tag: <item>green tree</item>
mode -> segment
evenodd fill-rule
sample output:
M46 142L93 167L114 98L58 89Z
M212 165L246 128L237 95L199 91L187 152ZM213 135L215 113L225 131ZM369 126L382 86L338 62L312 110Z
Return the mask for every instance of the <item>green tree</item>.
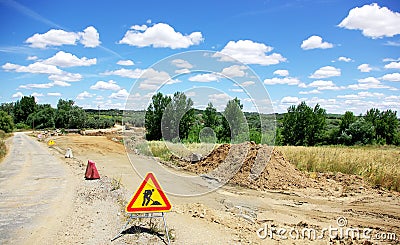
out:
M9 114L4 111L0 110L0 130L2 130L7 133L9 133L13 131L14 127L13 119Z
M193 101L189 98L182 92L176 92L168 105L165 109L162 120L162 130L164 139L171 141L181 139L186 139L194 122L194 116Z
M377 108L373 108L366 112L365 120L369 122L374 126L375 132L375 138L378 143L385 144L395 144L398 133L399 122L395 111L389 110L384 111L380 112Z
M37 108L37 105L34 97L32 96L24 96L14 104L13 112L14 118L14 122L17 123L26 123L26 121L29 115L35 112Z
M317 104L313 109L306 104L305 102L301 102L298 106L293 105L288 108L288 112L283 117L281 134L283 138L282 139L282 143L285 145L301 145L312 146L321 142L326 124L326 111Z
M204 126L207 127L214 129L218 126L218 120L217 111L216 109L210 101L203 114L203 116Z
M358 118L355 122L350 124L348 128L342 133L341 137L346 144L348 145L352 145L356 144L358 145L362 144L363 145L372 143L374 139L375 131L374 127L371 122L367 121L363 118Z
M222 124L222 133L221 135L223 140L227 140L230 139L235 142L241 142L249 140L249 130L246 118L242 110L243 106L238 98L233 98L235 99L229 100L223 113Z
M345 130L349 128L350 125L356 121L356 118L353 113L354 112L348 111L347 110L340 120L339 127L340 132L344 132Z
M37 112L30 114L27 119L27 123L28 125L32 125L32 127L37 129L54 128L55 126L55 119L56 109L52 108L50 104L46 104L40 105L39 103L38 107Z
M60 99L57 105L57 109L55 117L55 126L58 128L72 128L79 129L84 127L87 116L84 110L81 108L75 105L73 100L66 100Z
M156 93L158 94L153 95L152 100L152 102L148 107L146 111L145 117L146 139L149 140L159 140L162 138L161 123L162 118L166 107L171 102L171 98L169 96L165 96L160 92Z

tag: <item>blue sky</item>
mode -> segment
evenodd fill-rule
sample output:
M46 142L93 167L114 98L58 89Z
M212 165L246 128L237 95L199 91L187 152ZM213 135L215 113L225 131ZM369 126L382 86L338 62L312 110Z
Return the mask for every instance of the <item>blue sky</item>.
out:
M17 101L22 95L34 95L39 103L49 103L55 106L60 98L74 100L76 104L85 108L124 108L128 97L128 108L145 109L153 93L159 91L170 94L176 91L185 91L194 101L196 107L203 108L210 100L221 111L229 98L239 97L248 111L260 110L264 105L269 106L276 112L285 112L290 105L305 101L310 105L318 103L330 113L343 113L347 110L360 114L373 107L400 111L400 1L363 1L309 0L287 1L278 0L262 1L197 1L192 3L177 1L42 1L24 1L0 0L0 81L1 85L0 102ZM207 59L203 60L196 50L201 50Z

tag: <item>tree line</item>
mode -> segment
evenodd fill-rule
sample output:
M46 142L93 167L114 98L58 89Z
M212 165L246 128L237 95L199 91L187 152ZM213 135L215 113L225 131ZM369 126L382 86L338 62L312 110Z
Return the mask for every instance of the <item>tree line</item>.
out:
M66 100L60 99L57 104L57 108L52 108L50 104L37 104L33 96L23 96L21 99L15 102L7 103L2 103L0 106L0 129L6 132L10 132L16 129L55 129L53 128L70 129L97 128L108 128L113 126L118 118L115 117L117 114L120 121L122 117L120 112L110 115L104 115L103 111L101 116L96 112L92 110L85 110L75 104L74 100Z

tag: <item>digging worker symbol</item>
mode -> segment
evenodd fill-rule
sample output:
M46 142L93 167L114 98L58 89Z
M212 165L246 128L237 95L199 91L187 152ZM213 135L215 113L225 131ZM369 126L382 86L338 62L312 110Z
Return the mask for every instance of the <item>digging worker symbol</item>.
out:
M152 201L151 206L154 205L161 205L161 203L157 201L154 201L151 197L154 191L154 189L148 189L143 192L143 199L142 206L148 206L150 202L151 201Z

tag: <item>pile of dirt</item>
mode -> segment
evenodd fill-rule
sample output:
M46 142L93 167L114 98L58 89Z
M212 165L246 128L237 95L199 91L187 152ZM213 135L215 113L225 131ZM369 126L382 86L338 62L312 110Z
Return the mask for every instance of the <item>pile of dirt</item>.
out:
M316 183L309 178L306 174L295 168L295 166L286 161L282 153L266 145L258 145L253 142L247 142L240 144L224 144L215 149L206 157L200 161L194 164L187 164L183 169L200 174L205 174L221 181L227 181L231 184L247 187L260 190L273 189L288 189L292 187L299 188L313 187Z

